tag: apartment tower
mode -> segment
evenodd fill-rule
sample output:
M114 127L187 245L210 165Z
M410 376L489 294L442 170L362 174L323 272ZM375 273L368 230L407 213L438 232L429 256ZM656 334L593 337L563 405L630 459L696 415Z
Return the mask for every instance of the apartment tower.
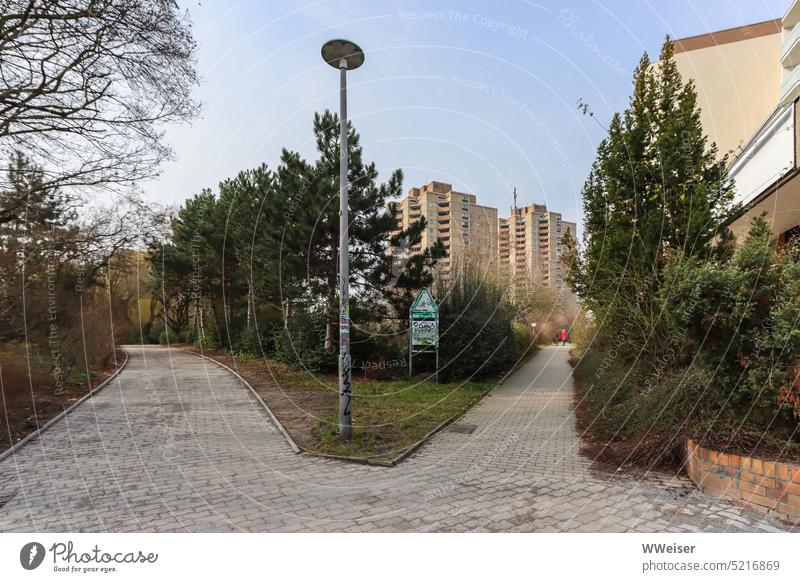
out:
M554 288L563 288L564 276L561 265L561 238L568 229L575 234L575 223L563 221L560 213L548 211L544 205L534 204L512 211L512 218L499 218L497 209L477 204L475 195L452 190L451 184L434 181L421 187L410 189L407 197L398 202L396 210L397 232L408 227L425 215L427 225L419 244L409 249L391 249L394 255L401 258L421 251L441 240L449 254L437 266L437 274L444 279L448 279L454 267L465 261L478 266L484 273L506 277L513 275L518 282L532 280Z
M503 274L514 278L517 283L532 281L548 287L559 289L564 288L565 280L561 259L562 253L562 237L569 231L574 238L576 233L576 224L562 219L561 213L549 211L545 205L533 204L523 207L513 207L509 218L499 219L500 245L500 264Z
M456 191L447 183L433 181L418 188L411 188L405 198L397 203L396 218L398 227L395 232L405 229L424 216L427 224L420 243L410 249L394 249L393 254L418 253L441 240L449 255L441 260L437 266L438 275L448 279L453 268L463 261L468 261L483 269L497 269L498 253L498 224L497 209L478 205L475 195Z

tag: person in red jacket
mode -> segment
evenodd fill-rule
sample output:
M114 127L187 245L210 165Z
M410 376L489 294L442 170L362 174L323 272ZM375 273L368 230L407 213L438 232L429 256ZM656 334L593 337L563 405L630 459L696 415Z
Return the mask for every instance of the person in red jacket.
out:
M568 333L566 329L567 328L562 328L562 329L559 336L563 346L564 345L565 345L568 338Z

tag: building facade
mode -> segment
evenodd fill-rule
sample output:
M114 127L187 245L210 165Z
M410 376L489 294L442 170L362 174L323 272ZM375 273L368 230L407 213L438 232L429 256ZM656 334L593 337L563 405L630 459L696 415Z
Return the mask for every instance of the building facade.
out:
M710 138L718 144L721 154L732 151L729 174L735 189L735 202L741 205L741 211L729 226L739 241L746 236L753 218L765 213L775 235L784 240L796 235L800 221L800 179L798 169L800 134L797 121L798 99L800 95L800 1L792 1L782 19L754 24L728 30L675 41L676 60L684 80L693 79L697 88L704 130Z
M475 195L452 190L452 185L441 182L433 181L418 188L410 189L407 196L397 203L396 211L397 229L395 233L407 228L424 216L427 224L420 243L408 249L393 249L393 254L400 256L417 253L441 241L448 253L437 265L437 275L448 279L453 268L461 262L469 261L483 269L496 269L498 262L498 226L497 209L478 205Z
M780 59L782 29L781 20L773 20L676 40L673 44L675 62L684 80L693 80L697 93L703 127L710 140L717 144L720 156L731 153L735 156L763 123L777 103L783 74Z
M562 219L561 213L549 211L545 205L533 204L519 208L512 208L510 218L500 218L500 262L501 272L512 278L517 282L534 281L548 287L563 289L565 284L565 274L562 264L562 237L569 231L574 239L576 235L576 224Z
M534 280L551 287L560 288L564 287L564 275L561 263L561 238L568 229L575 236L575 223L563 221L560 213L548 211L545 206L536 204L513 210L510 218L498 218L498 209L477 204L476 195L454 191L451 184L434 181L421 187L410 189L407 196L396 204L397 233L425 216L427 224L420 244L410 248L392 249L392 253L400 259L411 254L418 253L441 240L449 254L437 264L437 275L447 280L455 268L464 263L475 265L484 273L504 277L512 276L518 280Z

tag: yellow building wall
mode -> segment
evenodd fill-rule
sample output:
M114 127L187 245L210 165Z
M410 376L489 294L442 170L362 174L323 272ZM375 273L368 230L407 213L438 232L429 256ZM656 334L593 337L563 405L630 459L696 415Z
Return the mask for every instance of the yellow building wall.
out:
M684 80L693 79L697 90L703 126L709 138L717 144L721 156L730 151L736 153L761 126L778 103L783 73L780 60L782 33L778 33L676 53L675 58L679 70Z

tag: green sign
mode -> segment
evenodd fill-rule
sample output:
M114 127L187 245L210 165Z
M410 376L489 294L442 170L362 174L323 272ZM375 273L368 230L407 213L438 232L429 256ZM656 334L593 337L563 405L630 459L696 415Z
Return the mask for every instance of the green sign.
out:
M410 309L410 341L412 350L416 348L438 347L438 308L429 290L423 288L418 294Z
M439 355L438 350L438 308L429 290L425 288L419 292L410 309L409 318L410 322L409 339L409 377L413 377L413 363L414 355L432 351L435 355L436 380L438 384Z
M411 307L411 319L438 319L438 308L430 292L427 288L423 288L418 294Z

